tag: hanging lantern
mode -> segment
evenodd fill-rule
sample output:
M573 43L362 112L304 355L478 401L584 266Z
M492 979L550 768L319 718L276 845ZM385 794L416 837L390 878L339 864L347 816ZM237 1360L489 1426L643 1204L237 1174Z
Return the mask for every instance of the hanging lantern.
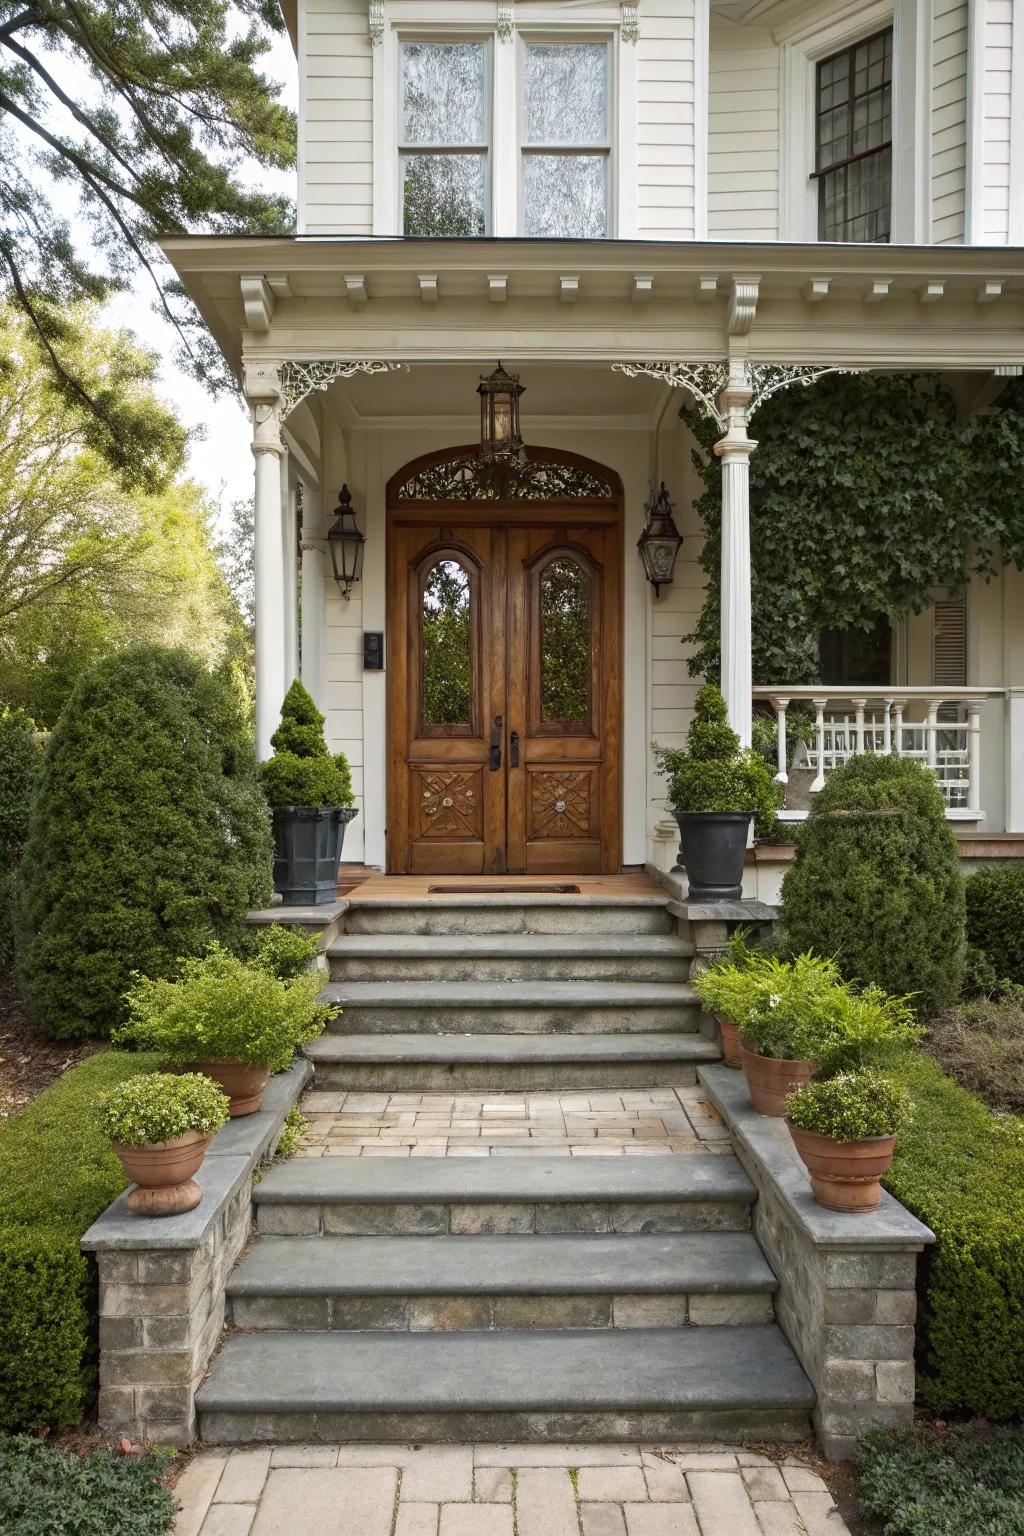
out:
M361 574L365 537L356 524L351 495L346 484L342 484L335 519L328 531L327 535L335 578L345 600L349 600L351 587L359 581Z
M515 457L524 461L526 456L519 424L519 398L524 391L517 375L506 373L500 362L492 374L481 378L477 392L481 402L481 420L479 458L487 460Z
M660 586L672 584L676 559L683 540L674 522L673 506L663 481L656 497L652 488L646 509L646 524L637 545L641 555L648 581L654 586L656 596L660 594Z

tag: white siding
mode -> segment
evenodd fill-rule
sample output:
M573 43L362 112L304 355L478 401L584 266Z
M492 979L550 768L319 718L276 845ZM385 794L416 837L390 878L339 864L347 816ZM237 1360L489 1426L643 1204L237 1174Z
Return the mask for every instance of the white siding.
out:
M301 126L302 144L304 233L366 235L373 229L372 98L372 53L368 32L366 0L300 0L301 34L305 59L300 52L300 68L304 68L304 112Z
M1013 36L1013 0L987 0L985 7L984 53L982 78L979 82L984 92L983 130L984 134L983 171L983 237L986 243L1007 243L1009 236L1011 106L1011 55Z
M709 238L775 239L778 235L779 185L779 53L768 28L734 25L712 14L710 32L709 95L708 228Z
M640 237L667 239L694 237L694 167L695 126L694 121L694 21L692 0L645 0L641 13L641 31L637 57L637 227Z
M967 40L968 0L935 0L932 57L932 243L961 243L965 237L966 135L967 99Z

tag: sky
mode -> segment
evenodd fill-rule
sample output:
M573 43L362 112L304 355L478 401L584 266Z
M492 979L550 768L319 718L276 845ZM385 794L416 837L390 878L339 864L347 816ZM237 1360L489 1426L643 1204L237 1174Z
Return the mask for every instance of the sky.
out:
M150 279L143 272L132 289L114 297L104 313L109 324L130 328L145 346L160 356L159 392L194 434L189 451L189 474L207 490L219 508L218 531L227 533L229 509L234 501L252 495L253 465L249 416L240 395L222 395L215 398L175 363L176 335L169 323L153 309L153 291ZM262 72L283 84L282 100L294 110L298 107L297 63L287 34L275 39L272 49L264 56ZM294 173L282 178L281 190L294 197ZM262 169L258 175L262 184L270 185L272 178Z

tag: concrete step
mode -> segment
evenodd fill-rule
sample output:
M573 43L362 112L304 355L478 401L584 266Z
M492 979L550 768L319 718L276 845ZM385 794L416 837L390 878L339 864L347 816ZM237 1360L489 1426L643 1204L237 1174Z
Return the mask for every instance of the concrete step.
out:
M754 1187L734 1155L723 1153L648 1157L627 1155L604 1158L348 1158L298 1159L271 1167L253 1191L260 1233L272 1236L443 1236L553 1234L571 1233L652 1235L749 1230Z
M592 933L640 934L673 934L676 925L668 910L669 894L602 896L585 895L533 895L525 892L512 894L481 893L414 897L361 898L356 892L346 912L344 926L346 933L369 934L474 935L508 933L565 934ZM450 886L459 882L453 877L439 877L437 884Z
M720 1048L701 1033L659 1033L645 1034L433 1034L423 1033L325 1034L303 1048L315 1066L315 1087L334 1090L421 1091L454 1089L495 1091L682 1086L696 1082L696 1066L720 1061Z
M807 1438L814 1392L780 1330L770 1325L754 1327L407 1333L293 1331L240 1333L227 1337L198 1393L199 1433L207 1443L354 1441L413 1443L644 1440L792 1441Z
M418 1237L261 1237L241 1260L228 1282L229 1321L241 1328L415 1331L758 1324L772 1321L776 1281L754 1238L748 1233L701 1233L677 1235L460 1236Z
M697 1030L700 1010L695 990L689 983L598 981L409 981L331 982L323 989L321 1000L339 1005L343 1011L327 1027L335 1034L437 1032L501 1034L586 1034Z
M336 981L503 981L586 980L686 982L694 950L692 944L670 934L600 933L561 934L503 933L482 935L360 934L349 933L334 942L328 950L331 978Z

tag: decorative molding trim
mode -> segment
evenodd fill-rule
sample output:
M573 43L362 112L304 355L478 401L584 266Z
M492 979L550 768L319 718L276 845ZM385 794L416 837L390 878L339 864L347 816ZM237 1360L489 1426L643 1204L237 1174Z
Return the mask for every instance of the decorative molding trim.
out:
M282 417L286 417L311 393L328 389L336 380L351 378L358 374L377 375L407 370L408 364L375 360L328 360L300 361L286 360L280 364L280 409Z
M276 301L275 295L270 285L262 275L241 275L239 280L246 325L251 331L266 332L270 329Z
M639 9L638 0L622 0L621 8L620 38L623 43L638 44L640 36Z
M384 0L369 0L368 11L368 27L371 44L375 48L383 43L385 31L385 17Z
M759 291L759 277L748 279L733 279L729 302L727 330L729 336L745 336L749 334L756 313Z
M749 391L745 412L748 421L762 404L774 394L790 386L808 387L826 374L857 372L861 370L829 365L747 364L735 359L731 364L725 361L695 364L672 362L641 362L612 364L613 370L630 377L645 376L689 392L703 413L724 432L730 421L730 402L722 399L728 390L735 395Z
M498 40L504 43L509 43L514 40L515 28L514 0L497 0L496 33Z

